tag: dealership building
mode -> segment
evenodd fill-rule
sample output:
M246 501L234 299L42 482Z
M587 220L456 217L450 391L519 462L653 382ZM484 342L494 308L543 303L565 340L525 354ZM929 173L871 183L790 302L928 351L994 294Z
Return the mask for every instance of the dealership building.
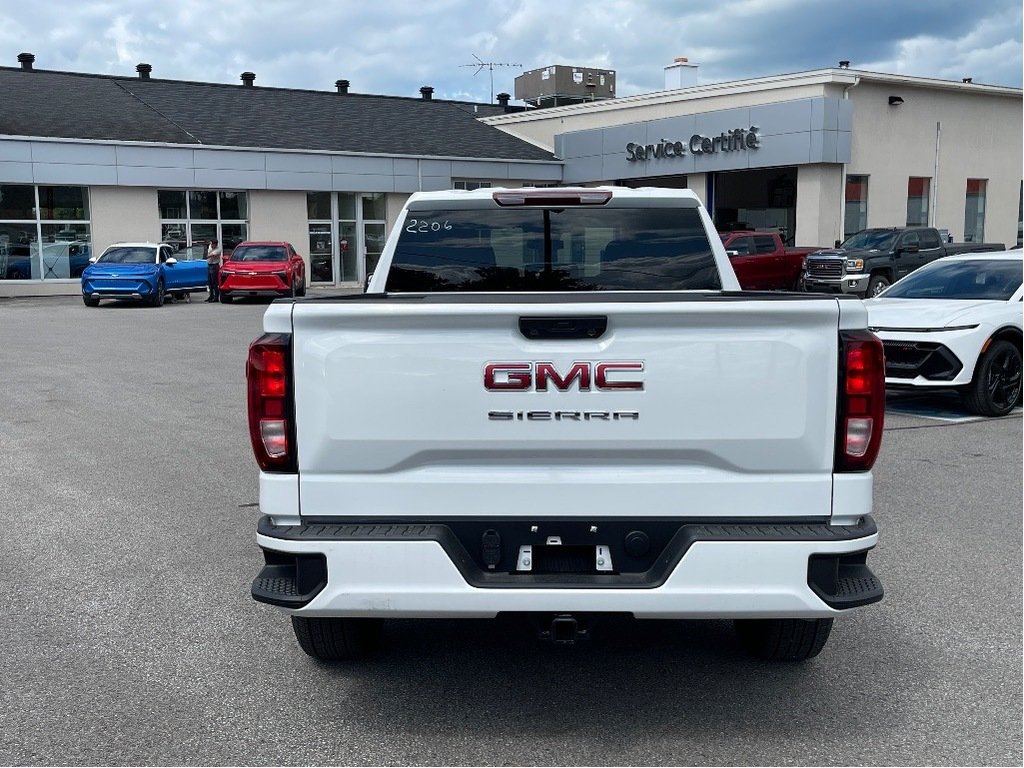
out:
M776 228L791 245L828 245L864 227L930 224L958 240L1020 242L1022 200L1022 93L1020 89L858 71L847 67L699 86L695 66L681 60L666 68L666 90L621 98L549 100L552 106L529 110L510 106L504 93L495 105L436 100L426 85L417 99L350 93L348 81L338 80L334 92L257 87L253 73L243 73L240 86L153 78L151 66L141 63L133 77L36 70L31 54L20 54L18 67L0 67L0 266L0 296L77 293L78 275L90 256L116 241L164 240L184 247L216 238L229 247L243 239L289 240L306 259L312 285L358 286L372 269L404 201L416 190L562 184L688 187L698 192L720 228Z

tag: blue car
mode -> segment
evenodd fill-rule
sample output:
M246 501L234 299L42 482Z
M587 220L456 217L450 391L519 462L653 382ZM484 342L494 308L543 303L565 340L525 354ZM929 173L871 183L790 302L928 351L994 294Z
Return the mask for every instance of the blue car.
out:
M186 249L175 252L170 244L162 243L117 243L110 246L82 272L81 281L83 300L86 306L97 307L103 298L139 300L154 306L162 306L166 295L179 296L198 291L205 291L207 286L207 263L197 250Z

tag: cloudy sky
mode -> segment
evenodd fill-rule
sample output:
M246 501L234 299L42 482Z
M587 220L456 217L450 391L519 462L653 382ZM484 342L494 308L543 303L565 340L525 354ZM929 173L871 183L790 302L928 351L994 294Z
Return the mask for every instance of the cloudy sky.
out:
M436 97L488 101L493 90L513 92L513 78L522 71L558 63L616 69L619 96L660 90L664 84L663 67L680 55L700 64L699 82L707 83L835 66L840 59L850 59L851 68L957 80L968 75L977 83L1022 87L1021 0L575 0L410 0L299 2L292 0L175 0L169 3L143 3L131 0L48 0L24 3L5 0L0 30L0 66L17 66L17 54L25 50L36 54L36 68L135 76L134 65L143 61L154 65L153 77L238 83L241 71L255 71L257 85L332 90L336 78L351 80L351 91L417 97L420 85L433 85ZM477 59L503 64L490 70L465 65Z

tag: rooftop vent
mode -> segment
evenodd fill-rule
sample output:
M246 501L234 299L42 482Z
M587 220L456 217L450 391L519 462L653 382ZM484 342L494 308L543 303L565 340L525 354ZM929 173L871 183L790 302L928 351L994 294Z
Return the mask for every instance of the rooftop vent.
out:
M253 87L256 75L252 72L243 72L240 76L241 81L245 87Z
M664 81L666 90L673 90L691 87L698 85L698 64L689 62L688 57L676 57L670 65L664 67Z
M502 93L497 94L497 101L499 105L503 108L507 108L509 106L510 94L502 92Z
M962 79L963 84L964 83L968 83L967 84L973 83L973 78L969 77L966 77Z
M424 86L419 89L421 96L422 100L432 100L432 95L434 91L434 88L430 86Z
M850 64L850 60L840 60L839 63L839 68L844 69L848 69Z
M152 66L147 63L140 63L136 66L136 70L140 79L150 79L150 74L152 70Z
M17 59L21 65L21 69L25 71L31 71L33 68L33 62L35 61L35 57L32 53L24 52L18 55Z
M350 84L349 80L345 79L338 79L335 83L338 93L343 94L347 94L349 89Z

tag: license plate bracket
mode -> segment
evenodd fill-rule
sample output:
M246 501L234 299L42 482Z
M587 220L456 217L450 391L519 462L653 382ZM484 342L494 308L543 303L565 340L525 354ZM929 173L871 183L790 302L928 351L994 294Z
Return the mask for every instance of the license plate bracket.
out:
M534 544L520 546L516 570L520 573L545 574L587 574L610 573L614 571L609 548L605 545L573 545L551 544Z

